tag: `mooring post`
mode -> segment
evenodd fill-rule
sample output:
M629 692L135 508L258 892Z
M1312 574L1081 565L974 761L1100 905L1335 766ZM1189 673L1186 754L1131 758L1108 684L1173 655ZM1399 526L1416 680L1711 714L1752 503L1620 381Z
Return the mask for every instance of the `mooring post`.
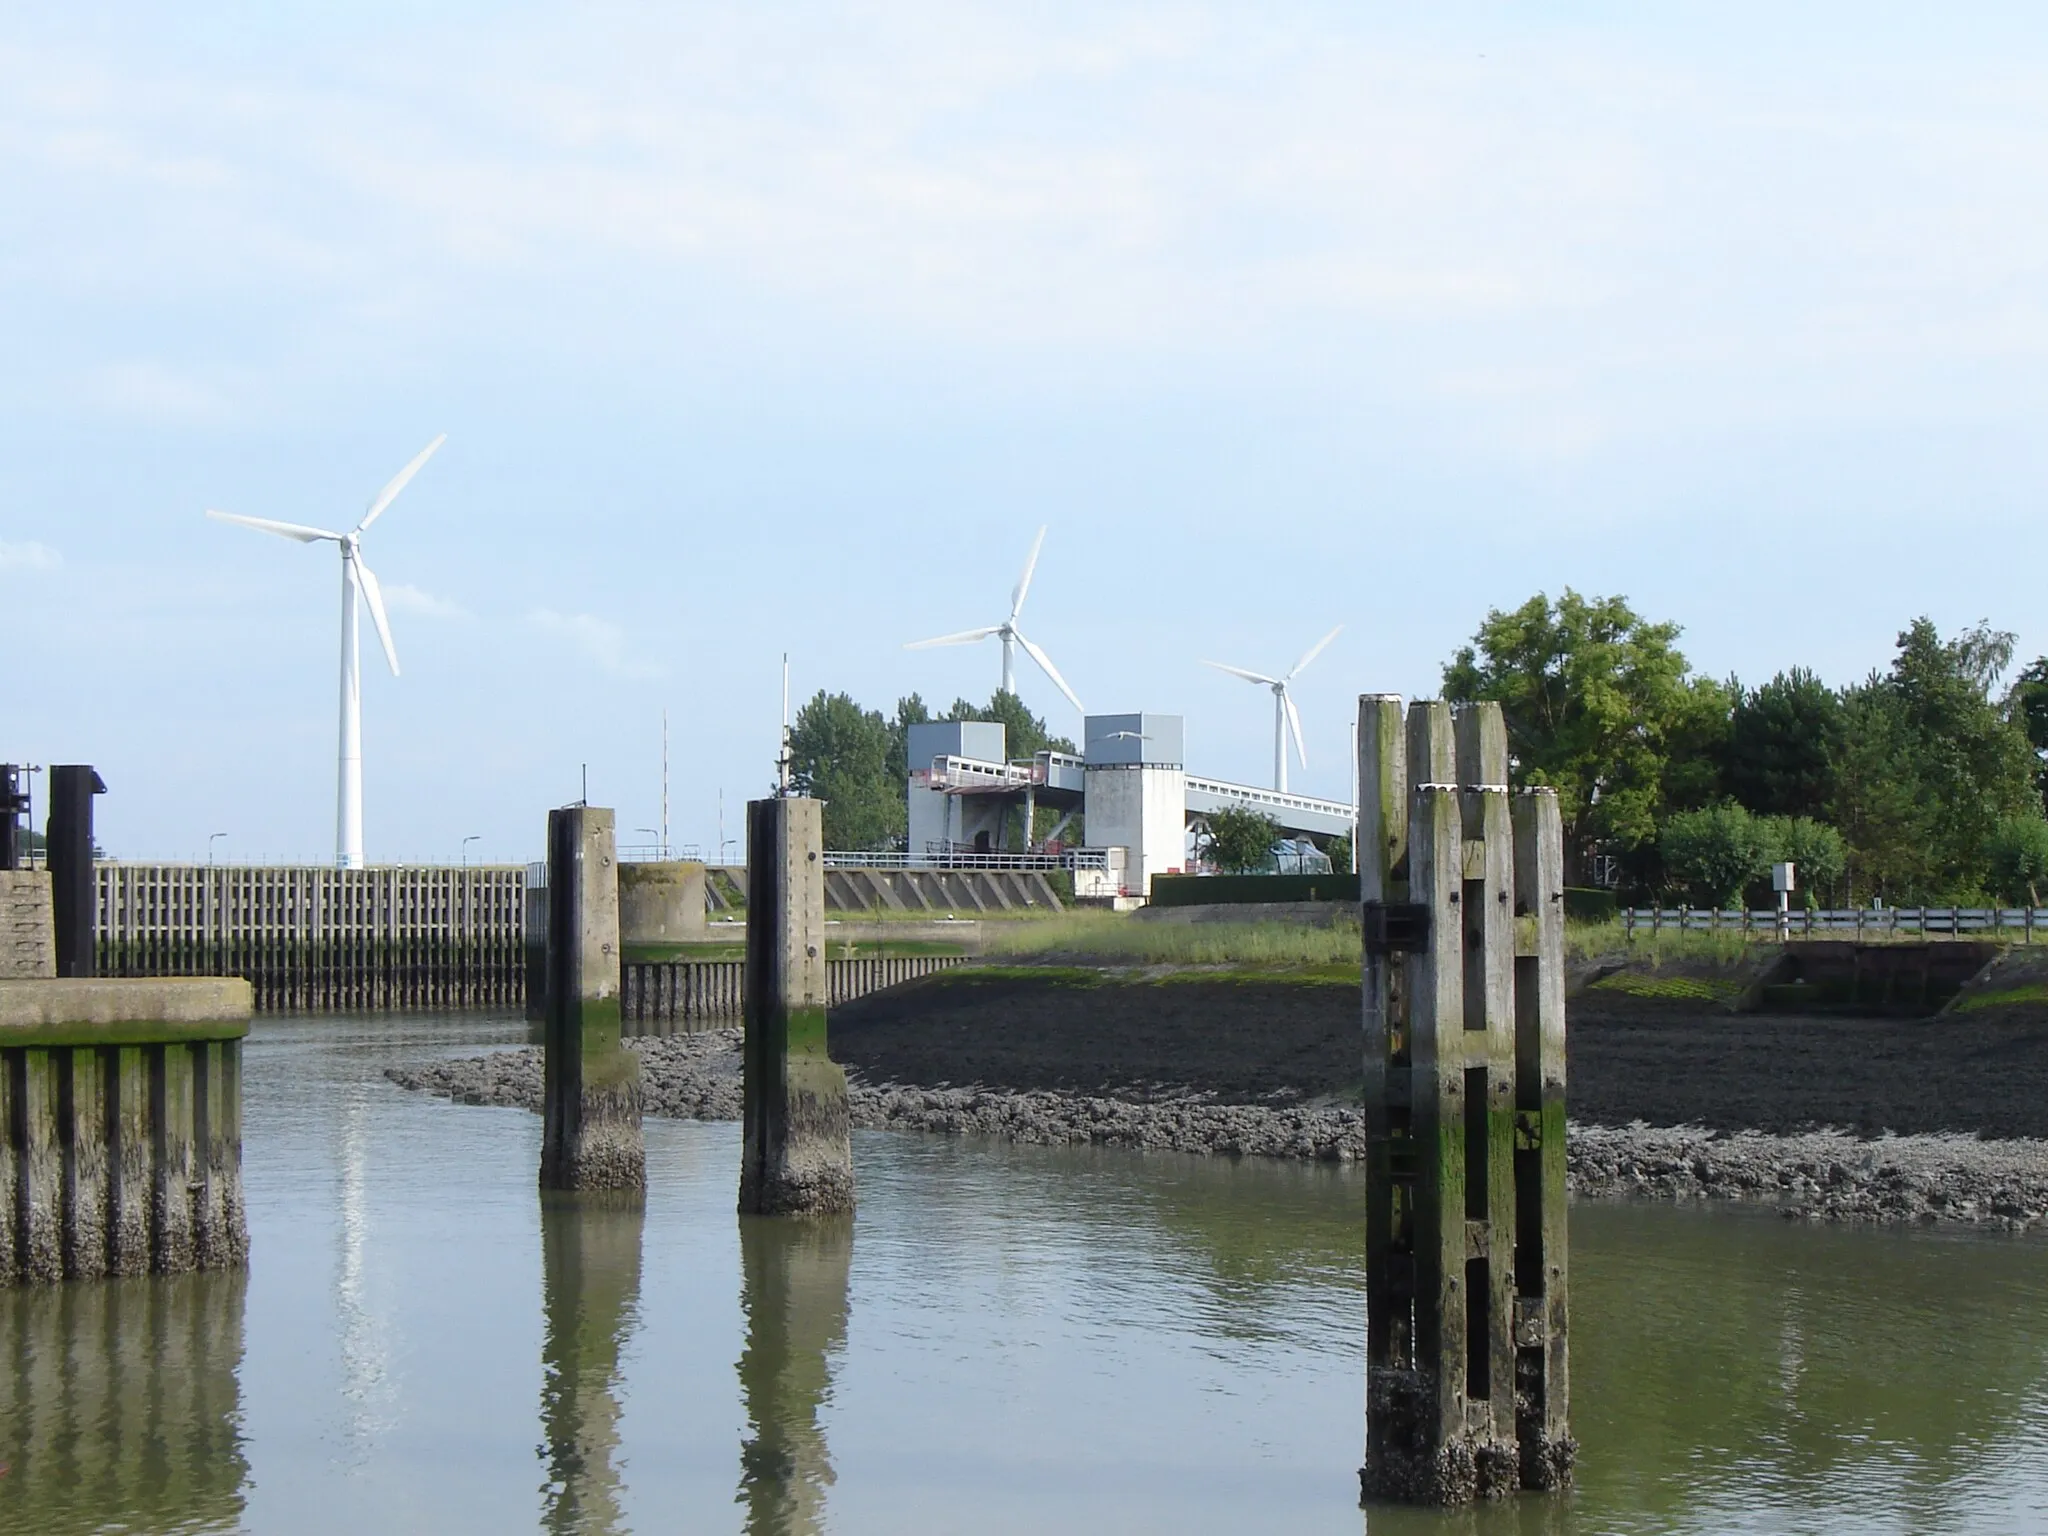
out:
M621 1040L619 926L614 814L610 809L574 806L549 812L549 925L547 1011L544 1033L544 1126L540 1179L542 1189L632 1191L645 1189L645 1169L638 1058Z
M62 765L51 769L51 794L46 843L47 866L51 877L57 971L59 978L90 978L96 975L96 902L93 823L93 796L107 792L105 784L90 765Z
M777 797L748 805L748 897L744 1011L744 1125L739 1210L755 1214L824 1214L850 1211L855 1205L846 1075L828 1056L826 1030L828 979L825 945L821 801Z
M1554 794L1530 801L1530 865L1519 904L1517 818L1510 806L1506 734L1499 706L1417 702L1402 716L1398 698L1376 694L1360 698L1360 835L1368 1150L1368 1370L1365 1496L1449 1505L1569 1480L1572 1447L1564 1416L1562 937L1561 829ZM1555 1156L1555 1223L1548 1198ZM1524 1035L1532 1074L1524 1081Z

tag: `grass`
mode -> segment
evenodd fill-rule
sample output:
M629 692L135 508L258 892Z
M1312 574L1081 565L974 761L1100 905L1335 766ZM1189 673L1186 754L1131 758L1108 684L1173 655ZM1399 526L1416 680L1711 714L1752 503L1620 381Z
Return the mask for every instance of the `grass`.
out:
M1727 1001L1742 992L1741 983L1724 978L1645 974L1641 972L1622 971L1593 983L1592 990L1617 992L1635 998L1664 1001L1709 1002Z
M1954 1011L1958 1013L1973 1012L1998 1006L2023 1004L2048 1005L2048 983L2030 983L2002 990L1985 989L1963 998L1955 1003Z
M1653 969L1666 963L1736 965L1754 956L1759 942L1775 943L1775 936L1749 940L1738 932L1681 932L1674 929L1653 934L1640 926L1631 939L1619 919L1597 923L1567 923L1565 947L1568 962L1614 958L1648 962Z
M1325 928L1286 923L1180 923L1141 921L1122 914L1080 909L1036 922L983 931L984 951L990 957L1107 964L1227 967L1248 972L1339 972L1355 982L1360 971L1360 938L1355 926Z

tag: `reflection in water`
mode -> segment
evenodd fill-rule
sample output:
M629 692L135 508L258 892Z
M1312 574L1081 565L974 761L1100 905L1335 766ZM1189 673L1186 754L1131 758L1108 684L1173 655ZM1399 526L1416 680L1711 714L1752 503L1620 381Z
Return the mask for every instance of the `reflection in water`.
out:
M244 1275L208 1273L0 1290L0 1348L7 1358L0 1372L0 1530L58 1533L124 1529L232 1530L241 1524L248 1467L242 1447L238 1377L244 1346Z
M367 1107L360 1091L349 1094L337 1121L338 1143L335 1149L340 1213L334 1291L346 1428L347 1460L352 1467L366 1464L374 1454L376 1439L394 1423L395 1389L389 1366L387 1328L373 1310L368 1292L368 1248L370 1233L370 1204L367 1187Z
M548 1532L607 1533L625 1530L620 1508L623 1467L618 1457L622 1352L637 1323L644 1211L638 1196L543 1192L541 1212L545 1299L544 1372L541 1413L548 1478L543 1487Z
M741 1446L741 1479L736 1501L746 1505L748 1536L801 1536L825 1529L825 1492L835 1480L818 1412L831 1397L832 1359L845 1345L853 1217L740 1217L747 1338L737 1366L751 1432Z

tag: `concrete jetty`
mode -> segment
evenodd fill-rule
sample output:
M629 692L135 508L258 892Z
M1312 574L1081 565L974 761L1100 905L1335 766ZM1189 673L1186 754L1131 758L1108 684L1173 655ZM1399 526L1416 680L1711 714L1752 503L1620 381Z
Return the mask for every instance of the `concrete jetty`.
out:
M609 809L575 806L549 812L549 889L544 1124L539 1182L546 1190L643 1190L645 1178L638 1057L623 1047L620 1024L620 935L614 813Z
M828 1057L826 1026L828 1001L822 848L822 802L810 799L777 797L748 805L748 911L744 997L744 1128L739 1210L757 1215L849 1212L855 1204L846 1073Z
M48 1284L61 1280L244 1267L249 1249L241 1176L241 1043L253 1011L250 987L238 978L154 980L0 980L0 1215L0 1284Z
M1510 792L1505 724L1497 703L1460 707L1370 694L1359 700L1359 866L1364 955L1365 1108L1368 1118L1367 1247L1368 1319L1367 1440L1362 1495L1442 1506L1568 1483L1577 1449L1569 1431L1566 1281L1562 832L1553 791Z

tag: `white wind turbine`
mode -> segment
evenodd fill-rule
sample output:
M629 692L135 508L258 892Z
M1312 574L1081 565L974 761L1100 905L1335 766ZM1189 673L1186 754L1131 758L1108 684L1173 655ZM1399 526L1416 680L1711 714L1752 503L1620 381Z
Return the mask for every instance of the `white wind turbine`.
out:
M1020 645L1074 707L1085 714L1085 708L1042 649L1025 636L1018 626L1018 619L1032 580L1047 529L1041 526L1013 596L1008 618L1000 624L907 644L906 650L975 643L993 636L999 636L1002 643L1001 689L1015 695L1014 649Z
M1276 678L1220 663L1208 662L1204 664L1259 685L1268 686L1275 698L1274 785L1275 791L1286 792L1288 788L1286 743L1290 730L1302 767L1307 767L1305 747L1298 711L1289 692L1289 685L1336 637L1344 626L1340 624L1310 648L1284 676Z
M400 671L379 584L360 554L361 537L445 441L446 433L436 437L378 493L355 528L345 534L289 523L208 510L209 517L271 533L302 543L335 542L341 550L343 589L337 807L337 864L344 869L364 867L362 791L360 664L358 593L365 599L393 676Z

